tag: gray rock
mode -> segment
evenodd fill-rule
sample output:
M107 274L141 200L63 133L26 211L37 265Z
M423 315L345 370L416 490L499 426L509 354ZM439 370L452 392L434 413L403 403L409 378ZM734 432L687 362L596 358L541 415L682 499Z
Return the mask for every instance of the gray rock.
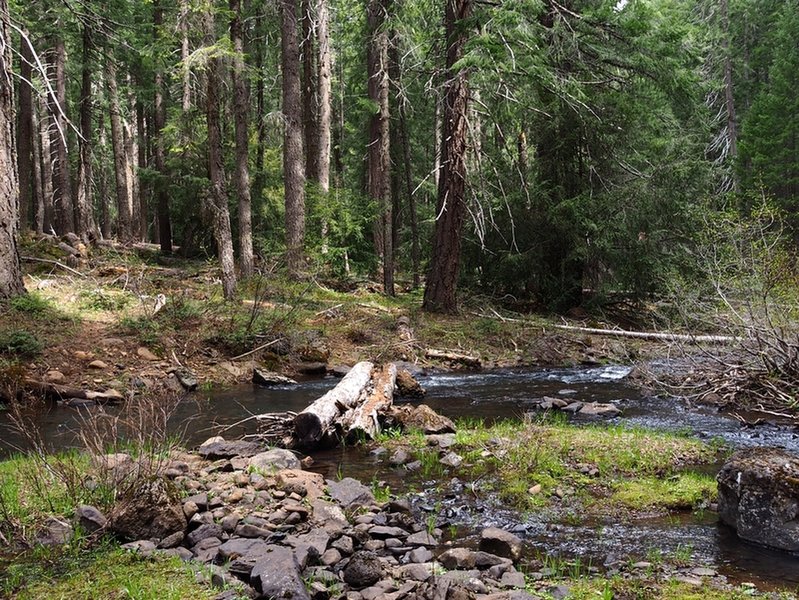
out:
M336 549L340 551L343 555L351 555L354 551L354 544L353 540L350 536L344 535L339 538L332 543L331 547Z
M525 588L526 584L525 578L523 573L516 571L507 571L502 576L500 582L503 587L510 588L516 588L521 589Z
M433 554L429 549L425 548L417 548L408 553L407 558L408 562L413 563L425 563L430 562L433 558Z
M280 470L289 469L301 469L301 465L300 461L295 454L288 450L276 448L265 452L262 452L252 457L249 462L250 467L264 473L269 473Z
M340 551L334 548L330 548L323 553L320 557L320 561L322 565L329 566L333 566L339 563L342 559L342 555Z
M301 362L296 367L297 372L302 374L309 375L318 375L325 374L327 370L327 364L323 362Z
M402 465L410 461L411 457L409 453L403 448L399 448L393 453L389 459L389 464L397 466Z
M264 554L270 546L267 542L258 539L232 538L219 546L218 551L220 558L224 561L232 561L242 557Z
M218 549L221 544L221 539L214 537L209 537L202 540L191 549L195 560L205 563L215 562L218 554Z
M480 550L502 557L517 561L521 557L522 551L522 542L519 537L511 533L498 528L485 528L481 533L479 546Z
M39 544L46 545L62 545L66 543L71 539L73 532L72 526L67 522L54 517L49 517L46 521L42 530L37 535L36 540Z
M450 549L444 552L438 557L438 561L448 570L459 569L472 569L475 565L475 552L469 549L460 547Z
M354 479L348 477L339 481L327 480L328 492L331 498L338 503L344 508L367 506L375 501L374 497L369 487Z
M139 540L121 545L121 548L131 552L140 554L145 557L152 555L156 548L156 544L149 540Z
M208 460L228 459L238 457L251 457L265 450L265 445L260 443L251 441L226 441L221 438L212 438L198 447L198 454Z
M453 452L449 452L440 459L440 464L454 468L458 467L463 463L463 458L459 455Z
M164 549L173 548L179 545L184 541L185 535L183 531L178 531L162 539L158 544L158 548Z
M358 551L350 559L343 573L343 578L346 583L356 589L360 589L371 586L378 582L383 577L383 568L380 560L375 553L367 551Z
M427 442L429 445L433 445L438 446L441 450L449 448L455 444L456 440L455 434L451 433L445 434L433 434L426 436Z
M575 401L570 403L561 409L565 412L570 412L575 414L579 412L583 407L584 403L579 401Z
M209 524L204 524L189 533L186 537L187 546L194 546L203 540L210 537L221 538L223 534L222 528L218 525L214 523Z
M307 591L300 574L300 569L293 552L285 547L272 545L268 550L255 564L250 574L250 583L264 598L278 598L286 600L310 600L310 596Z
M103 529L107 526L108 520L98 508L87 505L79 505L76 510L75 515L75 521L87 534L91 534Z
M409 580L423 582L428 581L432 576L434 572L434 564L430 562L424 563L412 563L398 568L396 573L398 578L402 580Z
M173 372L179 383L188 391L193 391L197 389L198 385L198 381L196 377L190 370L186 369L177 369Z
M374 538L382 539L393 538L405 538L408 534L404 529L397 527L376 525L378 526L372 526L369 530L369 534ZM397 540L400 545L402 543Z
M602 418L600 417L610 418L615 417L621 414L621 410L613 404L609 403L603 403L591 402L589 403L585 403L580 409L578 414L582 417L587 417Z
M268 538L272 534L271 530L248 523L241 523L235 527L234 535L244 538Z
M281 375L277 373L256 367L253 371L252 381L256 384L264 386L296 385L297 381L288 377Z
M723 522L735 528L740 538L771 547L794 552L799 550L799 487L796 483L799 479L799 458L780 449L766 448L755 448L738 452L727 461L717 476L719 516Z
M426 531L422 531L409 535L406 540L406 545L423 546L433 547L438 546L439 542L436 538Z

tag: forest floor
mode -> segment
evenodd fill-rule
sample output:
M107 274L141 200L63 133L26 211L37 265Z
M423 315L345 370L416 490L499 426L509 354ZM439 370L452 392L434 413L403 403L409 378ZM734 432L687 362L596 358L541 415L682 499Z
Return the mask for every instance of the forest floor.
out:
M0 361L22 367L28 377L78 387L129 389L167 381L173 369L189 369L202 386L249 381L255 365L291 376L314 373L363 360L403 360L424 368L459 369L474 367L474 362L457 356L476 358L481 368L617 363L630 364L675 351L662 343L588 335L557 329L559 324L613 327L617 324L586 319L570 320L512 313L492 298L465 296L460 315L435 315L421 311L422 291L400 285L396 298L385 297L373 281L340 281L311 277L299 282L268 274L241 283L237 298L226 303L221 296L218 269L214 262L160 257L155 250L122 251L96 248L90 257L69 270L51 262L25 260L27 296L0 307ZM28 241L21 250L24 257L67 263L60 251L44 241ZM428 357L429 349L453 356L452 360ZM160 294L166 303L156 311Z

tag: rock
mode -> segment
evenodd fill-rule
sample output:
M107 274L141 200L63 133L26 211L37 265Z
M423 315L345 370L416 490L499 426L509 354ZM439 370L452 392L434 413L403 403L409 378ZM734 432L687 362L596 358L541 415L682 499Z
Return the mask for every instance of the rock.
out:
M188 391L196 390L198 386L198 381L195 375L187 369L176 369L173 373L182 387Z
M278 487L282 490L290 494L296 494L313 502L325 495L325 483L322 475L303 470L291 469L286 469L276 473L276 482Z
M139 481L131 490L119 499L111 514L110 529L123 538L128 540L151 539L163 539L177 532L185 530L187 524L184 508L172 483L162 479Z
M436 538L426 531L422 531L409 535L406 540L406 544L414 546L421 546L434 547L438 546L439 542Z
M754 448L737 452L726 462L717 476L719 515L722 521L736 529L739 536L743 539L771 547L794 552L799 550L799 457L775 448Z
M200 526L189 533L186 537L186 542L188 546L195 546L205 539L213 537L220 539L223 534L223 531L221 527L214 523L208 523Z
M454 423L448 418L438 414L427 405L422 404L415 406L408 405L398 406L393 406L389 411L389 415L392 420L398 423L405 429L420 429L426 434L431 434L454 433L455 429Z
M194 560L205 563L209 563L215 561L218 555L218 549L221 544L221 540L216 537L209 537L202 540L192 548Z
M390 456L389 461L390 465L398 466L402 465L410 461L411 457L407 450L403 448L399 448Z
M526 585L526 581L523 573L516 571L507 571L502 576L500 582L503 587L524 589Z
M424 389L408 370L404 369L397 371L395 395L399 397L416 398L422 398L427 393Z
M325 341L320 339L314 339L297 350L301 360L308 364L320 363L327 364L331 354L331 350Z
M359 551L352 556L344 570L343 575L344 581L355 589L360 589L371 586L378 582L383 577L383 568L380 560L375 553L368 551Z
M253 383L264 386L292 385L296 385L297 381L288 377L279 374L274 372L255 367L253 371L252 379Z
M250 583L264 598L278 598L286 600L311 600L300 574L300 569L294 554L289 548L274 545L269 547L267 551L255 564L250 575Z
M439 462L443 465L455 468L459 467L463 463L463 458L459 455L453 452L449 452L441 458Z
M429 549L425 548L417 548L408 553L407 558L408 562L413 563L425 563L430 562L433 558L433 553Z
M397 571L397 577L401 580L407 580L423 582L428 581L433 576L434 570L434 565L430 562L424 563L414 563L402 566Z
M156 548L156 544L149 540L139 540L121 545L122 549L139 554L146 557L152 555Z
M332 543L331 547L340 551L344 555L351 555L354 551L354 543L352 537L345 535L343 535Z
M179 545L184 541L185 535L183 531L178 531L160 540L158 544L158 548L165 548L163 549L173 548Z
M352 478L347 477L339 481L327 480L328 492L330 496L334 501L339 503L344 508L359 507L371 504L375 501L374 497L369 487Z
M615 417L621 414L621 410L613 404L609 403L603 403L591 402L589 403L585 403L580 409L578 414L583 417L587 417L602 418L600 417L610 418Z
M334 548L330 548L323 553L320 557L320 561L322 565L329 566L333 566L339 563L342 558L342 554L338 550Z
M156 361L161 360L148 349L144 347L138 347L136 351L137 355L141 358L148 361Z
M475 567L475 561L474 552L468 548L451 548L439 555L438 560L447 570L459 569L471 569Z
M63 384L66 382L66 378L64 374L57 370L51 370L44 374L43 381L54 384Z
M448 433L446 434L433 434L426 436L427 444L433 446L438 446L442 450L449 448L456 443L456 436L452 433Z
M717 575L717 571L714 569L706 567L696 567L690 570L690 574L699 577L714 577Z
M330 374L337 378L342 378L351 370L351 366L347 365L335 365L329 369Z
M82 529L85 533L90 534L103 529L107 526L108 520L102 512L95 507L86 505L79 505L76 510L75 515L75 521Z
M491 527L484 529L481 533L479 546L480 550L502 557L517 561L521 557L522 551L522 542L520 538L513 534L498 528Z
M93 361L88 364L88 368L98 370L104 370L108 368L108 365L104 362L100 360L97 360Z
M238 457L251 457L263 451L265 447L263 444L251 441L226 441L222 438L212 438L205 442L199 447L198 452L202 457L208 460L228 459Z
M584 403L579 401L575 401L561 408L564 412L568 412L576 414L584 407Z
M40 544L49 546L52 545L61 545L65 544L71 539L73 532L72 526L67 522L54 517L49 517L46 521L43 528L36 536L36 541Z
M268 543L260 539L250 539L234 538L225 542L219 546L218 551L219 557L224 561L232 561L242 557L250 556L256 554L260 555L265 553L270 546Z
M250 458L249 465L251 468L267 474L284 469L290 469L297 470L301 468L301 463L295 454L288 450L277 448L268 451L259 453Z
M301 362L296 367L297 372L302 374L309 375L322 375L326 373L327 369L327 364L324 362Z

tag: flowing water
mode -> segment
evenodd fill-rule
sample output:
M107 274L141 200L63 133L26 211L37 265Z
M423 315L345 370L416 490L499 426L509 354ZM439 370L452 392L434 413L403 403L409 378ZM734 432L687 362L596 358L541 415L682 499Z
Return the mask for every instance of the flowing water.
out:
M457 481L450 483L448 496L432 500L429 491L439 482L417 482L413 504L422 511L437 512L440 522L450 523L459 535L471 536L472 525L496 525L515 530L533 550L564 557L575 557L600 567L633 560L641 560L654 553L690 555L692 563L713 565L735 580L790 587L799 586L799 558L740 542L733 532L718 523L714 513L608 523L554 524L540 517L523 516L500 508L491 498L478 499ZM681 400L646 396L625 381L629 368L615 367L507 370L470 374L430 374L418 378L428 392L424 402L437 411L452 418L473 417L488 420L518 418L531 410L534 400L546 396L585 401L612 402L624 411L610 423L682 432L702 438L722 440L733 447L778 446L799 454L799 434L794 427L775 425L744 426L735 417L707 408L692 406ZM182 430L187 445L192 446L251 415L266 412L298 411L336 384L333 379L306 381L295 387L261 388L248 385L202 394L181 403L173 419L176 428ZM395 493L407 489L409 476L400 469L393 469L374 455L353 447L315 453L313 469L328 477L352 476L363 481L385 481ZM75 444L75 431L82 417L74 408L53 407L39 419L43 435L55 449ZM0 413L0 455L22 443L6 426ZM229 438L253 431L251 422L237 425L224 434Z

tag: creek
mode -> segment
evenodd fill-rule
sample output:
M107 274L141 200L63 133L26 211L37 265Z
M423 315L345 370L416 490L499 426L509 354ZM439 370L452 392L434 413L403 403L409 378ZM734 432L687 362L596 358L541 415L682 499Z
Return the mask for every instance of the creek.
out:
M658 555L679 555L696 564L711 565L734 581L755 583L760 588L799 586L799 557L743 543L711 513L606 522L551 523L542 515L521 515L501 507L493 498L480 498L458 482L450 483L448 493L437 492L439 482L412 481L402 469L392 468L369 452L354 447L314 453L314 465L310 468L330 478L350 476L363 481L384 481L394 494L403 494L413 482L412 503L420 510L435 514L460 539L473 537L475 526L497 526L507 528L524 538L530 550L564 558L579 558L583 566L590 564L601 569L625 562L651 559ZM611 402L623 410L621 416L603 423L682 432L699 438L720 440L735 448L768 445L799 453L799 433L792 426L765 424L747 428L733 416L675 399L647 396L624 381L630 370L625 367L611 367L505 370L468 374L429 374L418 378L428 392L424 402L440 413L453 418L471 417L492 420L522 417L530 408L534 399L546 396L585 401ZM181 403L173 417L174 427L183 434L186 446L194 447L221 429L256 413L300 410L335 384L333 379L305 381L296 387L262 388L249 385L197 394ZM44 437L55 449L73 446L80 417L76 409L53 407L38 420ZM22 443L8 427L7 416L0 413L0 457ZM228 439L253 431L251 422L225 432Z

